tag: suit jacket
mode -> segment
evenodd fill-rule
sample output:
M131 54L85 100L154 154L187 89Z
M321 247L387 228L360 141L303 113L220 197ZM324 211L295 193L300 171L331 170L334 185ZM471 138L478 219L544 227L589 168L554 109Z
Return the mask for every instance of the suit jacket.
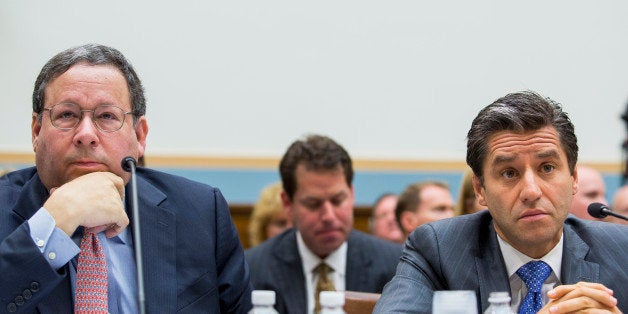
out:
M148 313L209 313L228 312L245 313L251 308L250 299L251 288L248 270L238 236L225 201L219 190L203 184L152 170L138 168L137 177L139 212L141 220L141 230L146 308ZM73 308L72 291L69 273L69 263L57 271L52 269L30 237L27 220L41 207L49 195L39 178L34 167L7 174L0 179L0 271L2 277L0 284L0 313L8 311L12 307L21 313L71 313ZM130 188L126 188L127 209L130 209Z
M488 210L475 214L462 216L435 222L420 227L413 232L407 241L395 276L385 288L373 313L431 313L433 291L438 290L474 290L477 296L479 314L489 306L488 299L490 292L503 291L510 292L509 280L494 228L492 219ZM582 220L570 215L564 223L564 243L562 259L561 282L565 284L573 284L581 281L598 282L614 290L614 295L618 300L620 309L625 313L628 309L628 273L626 269L628 238L628 227L615 224Z
M276 292L276 303L275 307L279 313L307 313L307 301L305 281L301 258L297 247L296 232L294 228L280 234L245 252L246 259L251 269L251 281L255 289L264 290L272 290ZM392 277L397 263L401 254L401 246L354 230L350 234L347 241L346 290L366 292L381 293L384 286Z

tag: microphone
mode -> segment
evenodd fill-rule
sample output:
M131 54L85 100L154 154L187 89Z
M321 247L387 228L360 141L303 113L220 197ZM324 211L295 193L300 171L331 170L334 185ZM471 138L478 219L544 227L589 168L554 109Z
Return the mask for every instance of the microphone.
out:
M138 302L140 313L145 314L145 298L144 291L143 268L142 250L140 232L140 222L138 200L136 177L136 159L130 156L122 158L121 165L122 169L131 173L131 186L132 204L133 226L133 238L135 250L135 255L137 271L138 297Z
M598 218L604 218L610 215L624 220L628 220L628 217L618 214L614 212L607 206L603 204L599 203L592 203L588 206L587 210L589 214L593 217Z

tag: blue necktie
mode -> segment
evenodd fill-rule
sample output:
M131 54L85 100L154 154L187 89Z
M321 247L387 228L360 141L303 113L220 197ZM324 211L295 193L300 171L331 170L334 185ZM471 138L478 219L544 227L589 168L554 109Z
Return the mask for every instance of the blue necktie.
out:
M523 280L527 287L528 291L519 308L518 314L531 314L536 313L543 307L543 299L541 293L542 285L551 273L551 267L542 261L532 261L527 263L517 270L516 274Z

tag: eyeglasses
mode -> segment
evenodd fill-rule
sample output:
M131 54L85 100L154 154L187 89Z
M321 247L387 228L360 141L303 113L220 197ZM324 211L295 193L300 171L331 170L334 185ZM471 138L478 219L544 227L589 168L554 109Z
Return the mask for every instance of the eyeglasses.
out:
M97 128L104 132L115 132L122 128L126 115L134 113L131 111L126 113L122 108L112 105L101 105L92 110L81 109L77 104L71 103L60 103L49 108L43 108L50 113L51 124L56 128L62 130L71 130L77 127L82 119L85 112L92 112L92 120Z

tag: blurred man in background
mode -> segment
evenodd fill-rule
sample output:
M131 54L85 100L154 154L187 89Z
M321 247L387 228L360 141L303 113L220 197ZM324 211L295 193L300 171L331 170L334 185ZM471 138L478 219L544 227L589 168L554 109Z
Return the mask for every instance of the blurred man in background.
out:
M395 194L389 193L385 193L378 198L374 204L371 217L369 219L369 226L373 235L380 238L397 243L402 243L405 239L395 218L395 209L397 204L398 198Z
M608 203L605 195L606 191L605 185L601 173L595 169L589 166L577 165L578 175L578 191L573 197L570 213L582 219L595 220L599 220L588 214L587 208L592 203L601 203L607 205Z

